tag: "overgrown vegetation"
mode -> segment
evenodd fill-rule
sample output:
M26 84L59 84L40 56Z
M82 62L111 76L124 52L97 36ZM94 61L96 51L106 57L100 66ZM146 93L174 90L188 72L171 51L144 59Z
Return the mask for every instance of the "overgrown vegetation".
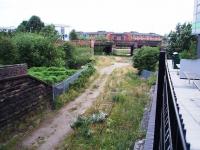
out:
M92 58L91 49L92 48L86 47L76 47L68 42L66 42L63 46L65 52L66 60L66 67L73 68L78 68L83 65L93 61L94 59Z
M90 80L90 77L94 74L96 70L92 64L88 64L87 67L87 69L85 69L77 80L71 85L69 90L68 92L63 94L57 98L55 106L56 108L57 109L61 107L68 102L72 100L77 96L79 95L81 91L83 91L85 86L87 85L89 80Z
M137 49L136 48L135 53L133 57L133 66L139 70L139 72L143 70L144 69L151 71L155 71L156 67L156 64L158 60L159 56L159 48L157 47L146 47L146 46L139 49Z
M197 53L196 50L197 50L196 47L197 40L195 36L193 35L192 34L192 25L189 23L186 23L182 24L177 24L175 31L171 31L169 35L168 36L168 44L167 49L168 57L171 58L174 51L175 52L181 53L182 58L196 58Z
M185 50L180 53L181 60L182 59L196 59L197 57L197 41L191 41L191 44L189 50Z
M33 67L28 70L28 72L29 74L45 82L50 84L54 84L64 80L68 78L70 76L74 74L77 70L70 69L70 70L63 67Z
M92 61L92 55L90 47L81 48L74 46L69 43L61 42L61 37L59 37L58 33L55 29L55 25L49 25L45 26L38 16L32 16L28 21L24 21L18 26L17 30L10 33L4 32L0 32L0 64L6 65L7 64L23 63L27 63L29 67L42 67L44 66L49 67L53 66L60 67L65 67L74 69L75 68L79 68L83 65L87 64L87 63Z
M74 29L70 32L69 37L69 39L72 40L77 40L78 39L78 35L77 35L75 30Z
M40 17L36 16L31 16L29 20L27 22L26 20L22 21L20 25L17 27L17 31L20 32L38 32L44 27L44 23L41 21Z
M72 126L74 130L74 133L66 139L63 143L58 149L74 149L72 150L80 149L84 150L85 149L129 149L135 141L136 139L144 137L144 133L140 129L140 123L142 118L145 105L147 104L149 99L148 94L150 86L145 81L140 79L136 74L135 70L130 67L126 68L120 69L115 70L109 78L107 82L103 93L99 97L92 107L82 116L78 118L76 122ZM91 122L91 116L102 116L103 121L98 122ZM98 114L108 114L108 116L102 115Z
M16 45L13 43L9 37L1 37L0 35L0 64L13 64L17 58L17 56Z

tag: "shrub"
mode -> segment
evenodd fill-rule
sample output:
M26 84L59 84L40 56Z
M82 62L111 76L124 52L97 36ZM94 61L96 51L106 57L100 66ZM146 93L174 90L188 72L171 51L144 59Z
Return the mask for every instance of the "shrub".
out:
M91 62L92 59L91 50L89 47L76 47L70 43L68 42L66 42L63 46L63 47L65 54L66 63L66 67L71 68L79 68L84 65L90 62Z
M14 43L12 42L10 38L6 37L0 37L0 64L4 64L4 65L8 64L12 64L16 62L17 56L16 47Z
M73 52L75 49L75 47L71 44L69 42L65 42L67 43L64 43L63 48L65 53L66 67L73 68Z
M19 63L27 63L29 67L36 66L58 66L62 65L62 61L60 64L59 60L63 54L62 49L56 49L56 48L52 42L49 39L37 34L31 33L20 33L13 37L13 40L17 47L17 49L19 56Z
M194 40L193 42L192 40L191 45L189 49L190 50L185 50L180 53L180 57L183 59L196 59L197 57L197 44Z
M159 58L159 48L157 47L143 47L139 49L136 49L136 51L133 57L133 66L137 68L138 68L139 72L143 70L144 69L146 69L150 71L155 71L156 64Z

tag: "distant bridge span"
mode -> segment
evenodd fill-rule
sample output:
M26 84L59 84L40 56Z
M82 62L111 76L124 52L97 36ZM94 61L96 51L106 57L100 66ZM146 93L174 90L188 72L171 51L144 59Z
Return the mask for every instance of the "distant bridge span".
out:
M162 41L152 41L148 40L148 41L143 40L127 41L120 40L112 41L93 40L74 40L70 42L74 43L73 44L81 46L89 46L94 48L95 49L97 47L104 46L104 52L109 53L113 51L111 50L115 47L129 47L131 49L130 54L133 55L133 53L134 49L139 48L141 48L143 46L149 46L154 47L161 46Z
M131 49L131 55L133 55L133 53L134 49L139 48L141 48L143 46L147 46L156 47L161 46L161 41L146 41L142 40L138 41L140 40L136 41L113 41L109 42L105 41L99 41L97 40L92 42L94 42L94 47L103 46L105 46L105 51L109 51L111 52L113 47L130 47Z

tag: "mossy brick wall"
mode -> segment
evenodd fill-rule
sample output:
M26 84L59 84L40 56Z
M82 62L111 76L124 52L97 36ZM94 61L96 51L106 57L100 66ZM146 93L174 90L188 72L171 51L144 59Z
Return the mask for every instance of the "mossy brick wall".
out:
M8 78L0 79L0 130L7 126L11 124L15 121L20 119L26 116L29 112L37 110L40 106L44 105L45 106L49 105L52 101L52 87L28 75L22 75L20 76L10 77Z

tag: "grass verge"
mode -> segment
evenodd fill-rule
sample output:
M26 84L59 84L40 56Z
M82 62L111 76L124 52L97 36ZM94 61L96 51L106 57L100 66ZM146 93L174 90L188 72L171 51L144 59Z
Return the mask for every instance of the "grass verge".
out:
M146 81L142 80L136 75L136 71L131 67L127 67L115 70L109 78L106 84L104 91L98 98L94 105L82 116L81 122L78 127L74 128L74 133L65 139L64 142L56 149L71 149L75 150L92 149L129 149L135 141L137 139L144 137L145 133L140 130L140 124L142 119L143 113L145 106L149 101L149 92L150 86ZM90 118L97 114L103 113L108 115L107 119L103 121L99 122L92 122ZM80 123L80 117L79 120Z

